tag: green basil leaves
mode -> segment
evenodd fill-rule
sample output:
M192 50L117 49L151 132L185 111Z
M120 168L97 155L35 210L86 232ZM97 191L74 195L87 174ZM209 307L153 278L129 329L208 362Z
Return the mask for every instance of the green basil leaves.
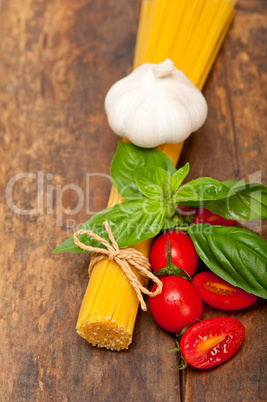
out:
M153 237L159 233L163 226L166 214L166 209L163 204L157 201L145 198L136 200L124 202L103 210L95 215L82 226L81 229L90 230L97 234L101 237L109 240L107 233L103 225L103 221L108 221L112 232L120 248L126 247ZM68 252L77 253L86 252L75 245L72 235L70 238L57 247L54 251L56 253ZM82 235L78 238L85 244L94 247L104 247L101 243L86 235Z
M134 169L141 168L158 167L172 174L177 171L171 160L162 152L155 149L150 149L140 148L130 143L119 141L116 153L113 159L110 172L112 183L119 193L124 199L132 199L140 197L140 192L134 180Z
M152 167L138 168L134 169L133 174L134 181L141 193L145 196L153 199L164 200L168 194L168 190L170 186L171 177L170 173L162 168L154 166L150 166Z
M250 293L252 293L260 297L267 298L267 246L266 242L254 233L241 228L209 225L205 224L192 225L188 228L188 232L196 248L198 254L203 261L212 271L232 285L237 286Z
M103 225L103 221L108 221L114 236L120 248L132 245L155 236L162 230L169 230L175 228L182 230L187 230L194 243L199 256L210 269L228 282L245 290L261 297L267 297L267 243L255 234L244 229L234 227L214 226L205 224L189 225L182 218L177 209L180 203L196 208L203 207L218 215L228 219L241 220L267 219L267 187L257 183L252 183L228 181L220 182L211 178L201 178L182 184L189 171L188 163L177 171L171 160L163 153L154 149L143 149L131 144L120 141L111 166L111 179L113 184L125 201L110 208L105 209L95 215L81 227L91 230L108 241L108 236ZM76 246L72 236L54 250L55 253L68 252L80 253L85 251ZM100 243L86 235L78 237L85 244L98 247L104 247Z
M225 199L234 194L227 186L220 182L211 178L200 178L195 180L191 181L180 188L174 196L174 200L181 202L189 202L187 201L200 202L214 200Z
M186 165L173 173L171 177L171 181L172 195L174 199L175 197L175 195L179 188L179 187L182 183L188 174L189 172L189 163L186 163Z
M180 200L189 206L196 207L202 207L207 209L213 213L221 216L227 219L241 221L263 220L267 219L267 187L258 183L254 183L227 181L221 183L215 184L216 181L213 182L213 188L211 187L204 192L199 191L199 186L195 186L195 182L207 180L207 184L210 179L206 178L202 178L190 182L183 186L180 191L176 194L176 198L180 196ZM227 195L227 190L228 188L228 195L225 197L221 197L225 192Z
M210 211L228 219L232 219L240 221L245 220L249 221L252 220L263 220L267 219L267 187L258 183L237 182L228 181L223 184L228 187L234 194L228 198L219 201L207 203L204 207L210 210Z

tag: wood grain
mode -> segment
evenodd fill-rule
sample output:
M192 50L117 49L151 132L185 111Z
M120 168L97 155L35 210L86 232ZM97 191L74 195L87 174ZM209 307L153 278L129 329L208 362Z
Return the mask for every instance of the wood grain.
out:
M105 94L113 83L131 71L140 2L107 0L27 0L23 2L3 0L0 14L1 46L0 69L0 96L1 224L0 283L0 400L7 401L220 401L264 401L266 392L264 374L265 358L263 346L265 342L266 306L262 300L244 312L226 314L206 306L204 316L229 315L240 319L248 329L245 342L235 357L216 369L204 372L191 369L179 374L171 368L176 355L163 353L174 346L172 337L157 327L149 313L138 313L133 342L129 350L119 353L93 348L76 334L75 325L87 281L88 255L53 255L51 251L94 212L106 207L110 188L109 169L118 139L109 129L103 107ZM253 178L267 184L266 87L266 3L260 0L239 0L236 17L204 89L209 108L209 117L203 128L186 142L179 166L189 161L191 165L190 179L202 176L212 176L220 180ZM8 194L12 178L20 173L30 173L31 177L18 179ZM267 227L253 227L267 240ZM15 207L25 210L38 209L30 215L21 215ZM88 204L81 205L81 194L87 197ZM37 195L37 181L39 180L39 201Z

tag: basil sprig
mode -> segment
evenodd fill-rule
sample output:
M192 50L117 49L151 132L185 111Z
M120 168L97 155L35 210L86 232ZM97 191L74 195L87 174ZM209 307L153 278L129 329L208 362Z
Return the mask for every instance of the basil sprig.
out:
M189 171L188 163L177 171L171 160L163 153L154 149L143 149L131 144L120 141L111 166L111 179L113 184L125 201L110 208L105 209L95 215L81 227L91 230L108 241L108 236L103 225L103 221L108 221L114 236L120 248L132 245L155 236L163 229L168 230L175 227L181 230L187 230L194 243L199 256L210 269L227 281L261 297L266 297L267 244L257 235L244 229L201 224L188 226L177 212L177 207L181 202L185 205L198 208L203 207L218 215L228 219L241 220L267 219L267 187L258 183L250 183L229 181L223 182L207 177L196 179L182 185ZM80 253L85 251L76 246L72 236L54 250L55 253L69 252ZM101 243L83 234L79 240L90 246L104 247Z

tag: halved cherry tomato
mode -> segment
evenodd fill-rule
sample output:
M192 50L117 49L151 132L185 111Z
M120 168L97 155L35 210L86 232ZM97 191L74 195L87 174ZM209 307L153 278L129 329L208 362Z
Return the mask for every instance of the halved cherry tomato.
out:
M235 310L245 308L251 305L256 302L257 298L255 295L248 293L243 290L228 283L212 272L203 272L198 274L193 278L193 282L199 293L203 301L212 306L218 308L226 310Z
M199 258L194 245L190 237L186 233L179 231L170 231L158 237L154 242L151 248L150 255L150 260L152 269L154 272L167 266L167 243L169 238L171 253L171 258L174 265L185 270L192 277L196 271L198 264Z
M199 208L199 209L194 220L194 224L203 223L214 225L232 226L236 226L237 222L236 220L232 220L226 219L218 215L213 214L213 213L208 210L203 208Z
M202 300L196 289L188 280L177 276L168 276L162 278L163 288L161 293L154 297L150 297L149 300L150 309L153 317L160 326L167 331L174 333L180 332L186 326L194 324L196 320L202 318L203 310L203 305ZM151 288L153 293L156 289L157 285L156 284Z
M241 322L233 318L223 317L216 317L199 322L188 329L182 336L180 344L181 351L187 363L196 368L206 369L217 365L229 359L238 349L242 344L245 334L245 327Z

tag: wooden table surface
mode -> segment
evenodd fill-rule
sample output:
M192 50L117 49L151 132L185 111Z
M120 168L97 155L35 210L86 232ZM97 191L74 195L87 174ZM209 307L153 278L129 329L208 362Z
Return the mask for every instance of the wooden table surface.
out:
M191 368L179 373L170 367L175 361L175 354L163 354L174 346L173 337L156 326L149 312L138 312L133 342L128 351L116 352L94 348L76 334L75 327L80 306L88 281L88 255L52 255L53 249L65 239L95 212L106 207L110 189L109 170L118 139L108 127L103 105L105 94L113 83L130 72L132 66L140 2L135 0L122 1L108 0L2 0L0 15L1 43L0 73L1 213L0 340L0 401L261 401L266 400L265 345L266 305L262 299L250 308L234 313L205 307L204 317L225 316L236 317L246 326L245 342L234 358L212 370L201 371ZM204 89L209 108L208 118L203 128L186 142L179 166L189 161L191 165L189 180L201 176L212 176L218 180L243 179L267 183L266 80L267 9L265 0L239 0L234 21ZM249 226L267 240L267 224L253 224Z

